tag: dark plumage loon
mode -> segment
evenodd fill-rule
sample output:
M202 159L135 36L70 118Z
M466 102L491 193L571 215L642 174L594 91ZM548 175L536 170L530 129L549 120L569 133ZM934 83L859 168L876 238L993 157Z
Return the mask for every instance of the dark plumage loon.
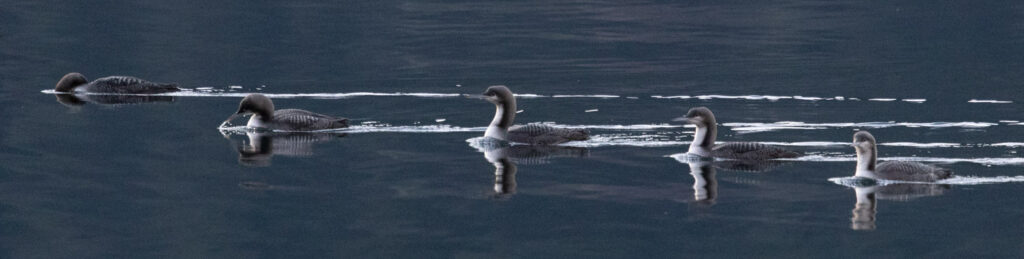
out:
M484 136L488 137L512 142L539 145L552 145L572 141L585 140L589 139L589 132L583 129L573 129L557 128L545 125L536 124L520 125L512 126L516 113L517 106L515 98L512 92L506 86L490 86L483 94L482 98L496 105L496 113Z
M717 122L713 114L708 108L702 107L697 107L689 110L686 116L674 119L676 121L684 121L696 125L696 133L694 139L689 148L688 153L704 157L724 158L728 159L749 160L766 160L771 159L800 157L800 153L764 144L748 142L738 142L715 145L717 130Z
M156 83L129 76L112 76L100 78L89 82L81 73L69 73L62 77L55 87L55 91L63 93L78 92L108 93L131 94L154 94L181 91L176 84L160 83Z
M298 109L284 109L275 111L274 106L271 99L261 94L250 94L241 101L237 112L224 121L223 125L238 116L249 114L254 114L247 123L247 127L256 128L265 128L274 130L297 131L304 131L343 128L348 127L347 118L334 117Z
M857 167L855 176L877 179L924 182L933 182L938 180L950 178L953 174L950 170L916 162L902 161L892 161L876 164L877 158L877 148L875 139L868 131L860 131L854 134L852 146L856 149L857 157Z

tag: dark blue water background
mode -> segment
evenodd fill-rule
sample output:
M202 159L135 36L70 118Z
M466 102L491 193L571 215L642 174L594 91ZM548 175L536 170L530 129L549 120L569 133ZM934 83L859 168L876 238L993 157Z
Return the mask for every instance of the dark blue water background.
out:
M1024 106L1024 4L1018 1L742 1L554 1L358 1L331 3L308 1L248 1L228 4L205 1L6 1L0 11L0 258L416 257L871 257L1024 257L1024 183L952 185L938 193L878 200L871 230L853 230L854 189L827 180L853 174L852 147L807 142L849 142L854 129L870 129L880 141L882 157L927 158L962 175L987 178L1024 175L1021 158ZM379 96L274 98L278 108L299 108L348 117L369 131L333 137L289 150L287 141L275 141L276 155L240 159L239 147L250 140L243 135L222 136L216 126L236 109L239 98L229 93L479 93L495 83L541 98L520 98L518 121L588 126L603 140L591 142L584 157L564 156L519 161L513 194L495 194L495 168L465 140L479 136L494 112L492 104L458 97ZM667 156L684 152L693 132L688 128L635 129L641 125L680 124L669 121L695 106L710 106L723 124L718 140L796 143L792 148L825 157L819 160L791 162L764 172L717 169L715 199L696 201L690 166ZM66 106L43 92L72 70L93 77L128 75L211 90L161 103ZM774 123L789 121L820 126L749 131L734 123ZM701 95L810 97L775 101L707 97ZM819 124L878 122L892 127L824 126ZM553 95L613 95L611 98L557 98ZM603 129L595 125L633 125L634 129ZM432 124L467 130L431 130ZM971 103L971 99L1005 101L1010 103ZM926 123L923 127L900 126L901 122ZM688 99L656 98L683 95Z

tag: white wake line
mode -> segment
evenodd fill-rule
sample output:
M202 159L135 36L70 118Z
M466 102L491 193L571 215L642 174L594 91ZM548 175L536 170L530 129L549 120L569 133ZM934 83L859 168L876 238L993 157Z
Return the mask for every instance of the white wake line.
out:
M441 133L464 132L482 132L486 131L487 127L462 127L443 124L429 125L395 126L387 124L369 124L365 125L354 125L347 128L334 129L311 131L304 131L312 133L362 133L385 132L408 133ZM562 125L550 123L536 123L550 126L558 128L569 128L592 129L611 130L634 131L645 131L661 129L678 128L682 128L682 125L657 124L612 125ZM245 126L227 126L218 128L221 129L236 132L240 131L243 132L249 129ZM282 132L290 132L288 131L279 131Z
M985 122L899 122L892 121L888 122L848 122L826 123L810 123L795 121L778 121L780 122L760 123L734 122L730 123L722 123L723 126L731 127L730 130L745 133L749 133L782 130L790 130L794 129L801 130L815 130L833 128L883 128L896 127L919 128L984 128L999 125L999 123Z
M95 93L77 92L72 94L81 95L106 95L129 96L161 96L184 97L244 97L251 94L259 93L271 98L278 98L282 99L297 98L334 99L340 99L358 97L413 97L436 98L449 98L466 96L465 94L455 93L434 93L412 92L360 92L338 93L276 93L254 92L228 92L224 90L210 90L205 89L187 89L183 91L157 94L134 94L112 93ZM617 95L596 94L592 95L550 95L528 94L515 94L516 97L523 98L593 98L604 99L621 98ZM51 89L47 89L40 92L47 94L62 94Z
M960 163L972 163L986 165L1017 165L1024 164L1024 158L1018 157L989 158L985 157L979 158L955 158L933 157L882 157L877 160L884 161L903 161L924 162L945 164ZM803 157L778 159L780 161L795 161L818 162L845 162L856 161L855 155L838 156L808 155Z
M487 127L465 127L446 125L427 125L405 126L395 126L384 124L382 125L364 125L352 126L348 128L332 130L324 130L328 132L351 133L388 132L429 133L462 132L482 132L486 131ZM597 129L604 130L643 131L674 128L680 128L684 126L680 125L658 124L611 125L564 125L545 122L543 123L530 123L535 124L545 125L557 128Z
M447 93L417 93L393 92L389 93L375 92L328 93L274 93L252 92L229 92L184 90L184 91L156 94L129 94L107 93L88 93L76 92L75 95L108 95L131 96L163 96L186 97L244 97L249 95L258 93L273 98L280 98L284 99L293 98L308 98L331 99L336 99L356 97L373 96L379 97L384 96L401 96L424 97L436 98L455 97L463 96L461 94ZM51 90L43 90L42 92L48 94L62 94Z
M272 98L300 98L337 99L357 97L400 97L448 98L465 96L467 94L455 93L394 92L360 92L338 93L275 93L253 92L235 92L242 87L231 86L227 89L215 89L211 87L198 87L193 89L185 88L179 92L152 94L97 93L78 92L72 93L78 95L110 95L133 96L164 96L187 97L244 97L250 94L259 93ZM820 97L795 95L791 96L771 95L723 95L713 94L711 95L650 95L651 99L692 99L705 100L718 99L761 100L776 101L780 100L821 101L861 101L861 98L840 96L830 97ZM582 98L615 99L623 98L632 99L638 99L638 97L607 94L571 95L560 94L546 95L525 93L513 95L519 98ZM924 103L928 99L920 98L867 98L866 101L889 102L898 100L911 103ZM979 99L970 99L966 103L1001 104L1013 103L1013 101ZM63 94L50 89L44 89L40 92L47 94Z
M915 182L888 180L876 180L878 186L881 186L893 184L936 184L959 185L971 185L990 184L1005 183L1024 182L1024 176L996 176L992 177L972 176L961 176L955 175L948 179L941 180L934 182ZM839 177L827 179L830 181L837 184L853 188L862 187L855 184L861 180L860 178L850 176L846 177Z
M655 133L638 135L622 134L592 134L591 139L584 141L575 141L561 144L565 146L588 147L617 146L652 147L687 146L693 141L689 137L679 140L680 134L674 134ZM306 131L312 133L447 133L472 132L485 132L488 127L463 127L444 124L428 125L404 125L395 126L377 122L360 125L354 125L347 128L312 131ZM578 128L585 129L636 132L649 132L653 130L681 128L681 125L657 124L611 125L562 125L551 123L537 123L559 128ZM920 148L953 148L1004 147L1011 148L1024 147L1024 142L1006 142L989 144L983 143L971 144L949 143L941 143L891 142L889 143L878 143L879 146L886 146ZM812 141L792 142L762 142L757 143L778 146L813 147L849 147L849 142ZM218 129L243 134L251 129L244 126L226 126ZM727 144L732 142L717 141L716 144ZM686 137L693 132L687 132Z
M861 98L840 96L828 97L803 96L799 95L788 96L782 95L726 95L712 94L710 95L696 95L692 96L688 95L652 95L649 97L656 99L696 99L700 100L723 99L757 100L777 101L782 100L819 101L861 101ZM893 98L868 98L867 101L874 101L887 102L901 100L905 102L916 103L923 103L927 101L925 98L905 98L901 99Z
M972 99L967 102L969 103L980 103L999 104L1008 104L1013 103L1012 101L996 100L986 100Z

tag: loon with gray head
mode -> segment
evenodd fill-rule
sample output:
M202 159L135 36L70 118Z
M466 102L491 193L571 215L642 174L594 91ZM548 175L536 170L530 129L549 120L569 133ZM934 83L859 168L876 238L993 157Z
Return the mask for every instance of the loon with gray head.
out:
M574 129L558 128L545 125L537 124L518 125L512 126L517 111L516 100L513 94L506 86L490 86L483 94L482 98L496 105L496 111L495 115L486 131L484 136L500 140L536 145L552 145L572 141L579 141L589 139L589 132L584 129Z
M921 182L933 182L949 178L954 174L948 169L937 167L916 162L904 161L892 161L876 164L877 158L877 147L875 138L868 131L860 131L854 134L852 146L855 148L857 155L857 168L855 173L855 177L862 177L876 179L908 181Z
M717 130L717 122L714 115L708 108L702 107L697 107L689 110L686 116L674 119L674 121L684 121L696 125L696 133L694 139L689 148L688 153L704 157L744 160L764 160L782 158L792 158L801 156L803 154L793 151L787 150L773 146L759 143L747 142L737 142L715 145Z
M250 94L241 101L237 112L224 121L222 125L227 123L236 117L248 114L253 114L247 123L247 127L256 128L263 128L275 130L296 131L304 131L343 128L348 127L347 118L336 117L315 113L309 111L298 109L289 109L275 110L271 99L261 94Z
M63 76L57 84L54 90L61 93L80 92L105 93L134 94L156 94L180 91L177 84L169 83L156 83L129 76L112 76L100 78L90 82L82 74L73 72Z

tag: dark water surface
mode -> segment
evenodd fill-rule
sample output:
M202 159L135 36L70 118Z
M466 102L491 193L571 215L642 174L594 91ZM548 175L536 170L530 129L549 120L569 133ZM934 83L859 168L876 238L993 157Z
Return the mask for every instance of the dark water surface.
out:
M417 257L869 257L1024 257L1024 157L1024 106L1024 3L1017 1L875 1L840 3L829 1L558 2L362 1L329 4L300 1L250 1L231 5L204 1L104 2L9 1L0 6L0 182L0 258ZM450 94L477 93L494 84L505 84L521 95L518 123L542 122L591 128L595 140L556 149L514 149L514 174L495 175L495 167L472 145L494 113L492 104ZM670 121L693 106L709 106L719 118L719 141L757 141L788 145L812 156L759 171L738 170L725 164L691 166L670 156L685 152L693 131ZM937 163L963 176L944 185L896 186L878 191L876 209L858 207L855 189L828 180L854 174L853 149L847 146L855 129L870 129L879 140L881 157ZM357 127L344 133L260 137L218 132L218 124L235 110L242 93L297 94L272 96L278 108L299 108L349 117ZM93 79L109 75L129 75L201 89L149 103L112 105L101 96L82 106L61 104L53 94L40 93L72 70ZM356 93L425 93L412 96L342 95Z

